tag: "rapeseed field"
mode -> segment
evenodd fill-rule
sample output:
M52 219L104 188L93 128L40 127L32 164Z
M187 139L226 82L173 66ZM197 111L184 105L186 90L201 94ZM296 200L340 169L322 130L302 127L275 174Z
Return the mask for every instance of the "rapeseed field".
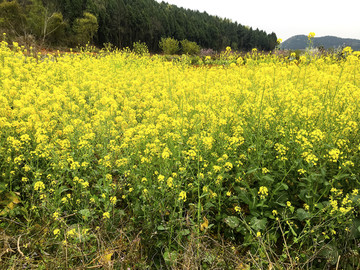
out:
M127 51L102 52L94 54L88 52L56 54L44 57L2 41L0 53L0 265L14 269L94 268L119 269L297 269L309 267L313 269L341 266L345 269L355 269L360 260L358 250L360 230L359 206L360 202L360 53L347 48L337 54L312 54L279 56L275 53L266 55L257 51L241 56L232 53L230 47L223 55L224 65L212 65L210 56L194 67L186 56L170 62L161 56L139 56Z

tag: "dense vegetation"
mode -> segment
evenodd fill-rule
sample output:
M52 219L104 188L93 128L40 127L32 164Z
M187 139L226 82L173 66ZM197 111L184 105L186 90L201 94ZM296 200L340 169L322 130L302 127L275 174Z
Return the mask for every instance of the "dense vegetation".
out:
M11 48L3 41L0 49L0 263L4 269L93 269L98 268L135 269L355 269L359 266L360 213L360 135L360 53L347 48L341 54L317 56L309 53L296 58L294 53L289 57L279 57L275 54L260 55L255 49L247 55L239 56L228 47L216 60L209 56L200 59L196 67L189 64L191 57L186 55L176 57L137 55L129 51L68 53L45 57L13 44Z
M153 0L46 0L24 0L12 1L0 0L0 31L9 33L7 38L22 37L23 43L41 42L48 45L57 46L61 45L74 47L79 44L84 45L88 40L101 47L104 43L111 43L120 48L131 46L135 42L141 41L146 43L150 50L154 52L159 51L159 42L162 37L172 37L180 41L185 39L195 42L204 48L210 48L216 50L220 50L230 45L233 49L248 50L255 48L268 51L274 49L277 39L274 33L268 34L263 31L246 27L235 22L196 11L189 10L165 3L159 3Z

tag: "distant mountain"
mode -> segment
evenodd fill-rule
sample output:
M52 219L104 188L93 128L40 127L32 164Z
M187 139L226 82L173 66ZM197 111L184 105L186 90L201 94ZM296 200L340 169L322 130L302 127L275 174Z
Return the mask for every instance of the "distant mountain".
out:
M348 46L349 46L354 50L360 50L360 40L356 39L338 38L340 37L330 36L325 36L323 37L315 37L313 41L313 47L318 47L322 46L326 49L343 47ZM308 37L305 35L297 35L288 39L281 43L280 47L282 48L280 49L289 49L293 50L302 49L306 49L308 46Z

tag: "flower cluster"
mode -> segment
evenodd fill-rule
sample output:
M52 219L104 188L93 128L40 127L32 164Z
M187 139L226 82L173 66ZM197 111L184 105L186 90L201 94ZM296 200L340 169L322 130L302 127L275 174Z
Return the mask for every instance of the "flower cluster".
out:
M255 49L250 53L239 57L228 47L221 57L232 60L232 65L206 66L195 67L181 62L171 62L159 56L139 56L120 51L95 55L67 53L61 56L38 58L28 57L18 50L13 51L2 42L0 50L0 174L7 197L21 193L22 207L30 208L15 213L18 201L14 200L1 215L26 213L26 220L48 217L51 237L71 243L90 233L81 231L79 223L98 224L100 231L133 221L131 232L139 224L144 225L142 237L158 235L164 243L182 243L183 239L172 239L198 231L206 233L216 228L216 234L229 235L229 225L232 231L228 241L235 241L234 233L245 233L236 218L243 216L259 240L266 239L266 227L277 226L283 215L290 215L285 226L290 230L305 225L315 209L336 217L353 215L358 198L360 153L359 128L360 84L359 53L345 47L343 55L325 55L308 59L304 56L279 57L275 54L264 55ZM246 235L238 239L251 239ZM309 40L316 35L310 32ZM124 214L131 218L122 220ZM317 220L328 220L320 216ZM162 237L170 237L168 242Z

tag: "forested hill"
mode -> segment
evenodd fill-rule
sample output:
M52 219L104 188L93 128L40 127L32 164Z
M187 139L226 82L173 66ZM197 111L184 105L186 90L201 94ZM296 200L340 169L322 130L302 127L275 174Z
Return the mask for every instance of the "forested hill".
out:
M353 50L360 50L360 40L356 39L338 38L340 37L330 36L325 36L323 37L315 37L313 41L313 46L316 47L322 47L326 49L337 48L348 46L352 47ZM283 49L290 49L295 50L300 49L304 49L308 47L308 37L305 35L297 35L288 39L281 43L280 47Z
M32 39L54 46L75 46L86 43L90 39L96 46L101 46L105 43L111 43L118 47L131 47L133 42L140 41L145 42L151 51L155 52L159 50L159 42L162 37L172 37L178 40L188 39L197 43L202 47L217 50L223 49L227 46L240 50L248 50L255 48L268 51L274 49L277 38L275 33L268 34L261 30L249 28L235 22L202 12L181 8L164 2L160 3L153 0L22 0L12 1L0 0L0 30L9 33L9 37L22 37L26 40Z

